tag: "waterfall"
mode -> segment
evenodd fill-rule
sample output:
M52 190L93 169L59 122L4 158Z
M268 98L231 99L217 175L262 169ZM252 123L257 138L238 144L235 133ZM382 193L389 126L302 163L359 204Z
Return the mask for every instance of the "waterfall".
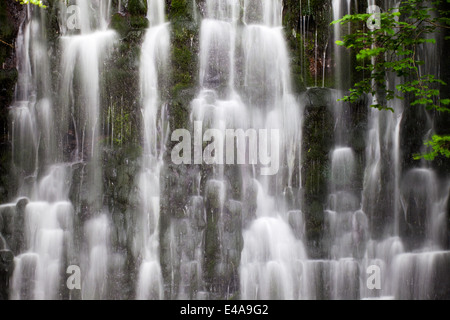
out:
M61 283L67 266L79 259L75 243L75 208L70 199L71 183L79 162L84 160L91 163L92 174L86 184L92 195L92 215L95 216L101 197L101 172L99 162L98 144L100 120L100 61L111 47L116 33L106 29L110 1L97 1L92 11L85 0L76 3L80 9L80 32L76 35L63 26L65 33L60 39L62 76L60 101L53 101L51 92L50 63L46 39L46 18L43 10L27 4L27 17L20 29L17 48L19 79L17 86L15 103L12 108L13 122L14 165L23 173L18 177L20 186L16 208L23 203L23 220L16 220L17 228L24 229L24 242L17 245L16 267L12 279L12 299L60 299L67 294L60 291ZM84 280L86 285L81 296L88 299L107 297L106 272L108 268L108 224L105 216L101 215L86 223L87 242L86 247L87 252L81 254L78 264L85 260L84 265L88 271ZM66 155L63 145L68 128L74 132L75 144L71 153ZM79 75L77 84L74 78L75 72ZM75 102L74 96L81 100Z
M37 182L38 172L55 161L55 154L51 154L52 146L52 137L55 132L53 117L53 103L50 96L49 60L46 51L44 13L28 6L26 19L20 29L17 48L19 79L16 89L16 101L11 110L13 127L13 163L22 173L20 180L19 198L28 196L29 200L23 200L26 206L23 213L23 223L20 227L24 228L24 242L17 245L18 251L15 260L16 267L12 280L12 288L11 299L58 299L61 268L64 264L63 252L71 247L70 238L65 236L72 233L72 221L73 210L72 205L68 200L68 191L65 182L66 176L70 171L70 167L56 164L48 167L47 172L41 180ZM42 158L38 155L41 143L45 146L47 156Z
M246 25L243 34L244 62L244 83L243 94L252 115L253 125L281 129L281 161L287 170L286 177L279 173L277 178L284 181L276 181L274 186L269 186L267 179L253 182L257 185L256 219L250 222L243 235L243 246L240 269L241 283L241 299L292 299L305 298L308 294L308 289L293 279L307 279L306 268L302 267L307 258L301 236L298 232L298 228L302 229L303 218L298 220L297 228L291 228L287 207L294 204L274 205L281 202L282 194L291 191L293 172L298 166L301 155L301 130L297 130L302 123L301 108L291 93L291 82L286 44L280 28L282 7L281 1L263 1L259 8L253 1L244 1L244 21ZM279 252L278 246L291 249L292 255L285 255ZM301 204L297 204L296 210L301 210ZM297 211L301 217L301 211ZM260 239L265 241L254 241Z
M172 298L206 299L227 292L224 296L231 296L236 291L233 276L236 272L233 262L237 264L239 253L239 233L234 233L235 228L240 228L240 220L241 203L228 198L229 188L226 183L224 165L217 164L225 160L217 155L223 154L225 142L216 141L219 147L215 155L211 157L211 172L209 178L201 177L205 174L199 171L192 175L195 190L189 197L189 201L181 218L171 220L167 236L170 255L170 263L169 267ZM217 129L224 133L226 129L245 128L246 110L235 89L235 69L236 32L239 9L239 0L223 0L217 1L207 0L205 16L200 25L199 78L200 91L191 103L190 126L194 131L194 135L198 132L204 132L208 129ZM203 151L194 148L194 158L198 159ZM195 164L201 164L195 159Z
M168 55L170 43L169 27L164 18L164 0L148 0L148 17L151 26L146 33L142 48L140 67L140 75L141 95L143 120L144 150L142 169L139 180L141 206L139 211L140 215L137 221L134 248L136 257L140 263L136 295L137 299L162 299L164 294L163 282L159 260L159 226L160 204L160 190L159 185L160 169L163 164L165 123L165 111L161 101L159 83L159 75L168 71Z
M332 50L334 54L334 72L335 86L337 89L346 90L350 87L350 80L351 72L350 57L349 52L345 50L343 46L340 46L335 43L338 40L342 40L344 36L348 33L348 30L343 30L343 26L340 24L334 24ZM343 18L347 14L351 14L351 0L332 0L332 7L333 21Z
M315 16L316 1L287 2L282 0L126 1L98 0L75 0L53 3L48 11L28 3L17 35L15 52L18 77L9 114L8 141L11 147L10 198L0 205L0 296L16 300L109 299L186 300L427 299L448 298L450 256L448 237L450 182L445 162L413 161L406 156L428 150L420 144L440 128L434 113L409 105L408 99L388 101L389 112L370 107L379 97L364 95L355 104L337 100L346 94L356 76L350 52L334 43L353 30L337 24L329 28L330 42L319 27L325 15ZM436 33L437 47L427 43L417 49L417 57L426 60L419 73L440 76L440 64L435 51L442 52L442 40ZM329 19L337 20L364 7L353 0L332 0L323 10L331 9ZM308 58L316 73L310 76L316 88L295 89L302 79L308 79ZM386 87L393 90L405 80L388 73ZM67 279L78 279L67 270L80 270L80 283L73 289ZM133 125L130 141L123 139L126 121ZM382 12L399 5L398 0L385 0ZM324 88L327 67L331 67L330 79L334 88ZM182 144L183 162L173 159ZM376 5L374 0L367 0L364 6ZM299 62L291 52L298 49ZM288 16L300 8L298 17Z
M304 265L306 258L306 253L300 240L296 239L290 226L280 217L263 217L254 221L249 228L244 233L244 247L241 258L241 267L240 271L241 279L241 297L244 299L269 299L290 300L308 297L306 292L307 273Z

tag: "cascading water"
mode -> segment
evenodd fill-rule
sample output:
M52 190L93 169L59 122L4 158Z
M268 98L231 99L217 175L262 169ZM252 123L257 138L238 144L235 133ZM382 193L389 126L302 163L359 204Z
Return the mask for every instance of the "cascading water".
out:
M301 239L296 238L288 222L292 220L297 229L303 229L302 211L289 211L293 203L282 204L282 211L275 206L275 201L282 201L283 195L292 191L294 184L294 171L298 166L300 157L301 125L300 107L291 93L288 54L281 27L281 1L244 1L243 26L239 24L239 2L234 0L206 1L206 13L200 29L199 78L200 92L192 102L191 124L194 134L216 129L223 133L227 130L269 129L283 131L280 135L282 175L264 178L260 177L261 165L254 159L246 158L250 162L236 170L220 164L225 162L225 140L218 141L216 155L211 158L212 170L208 173L198 172L201 182L192 195L184 218L172 220L168 233L170 250L170 279L172 296L181 298L232 297L241 285L248 288L240 293L243 298L261 298L257 288L265 287L262 297L294 298L299 295L297 286L292 286L291 282L299 277L299 266L306 256ZM250 253L256 244L262 252L270 242L254 243L252 238L279 232L285 234L273 237L273 256L262 257ZM293 250L299 252L298 256L278 255L276 247L286 245ZM254 196L255 203L248 205L243 198ZM276 293L271 289L273 281L280 282ZM284 277L277 275L281 269L290 272ZM233 192L233 188L245 190L241 194ZM242 225L246 229L243 234L239 233ZM246 146L246 155L253 146ZM250 279L245 275L257 272ZM237 61L243 61L242 66L238 66ZM271 275L272 280L265 279ZM243 142L237 138L238 144Z
M159 93L159 75L168 71L168 54L170 42L169 29L164 17L164 0L149 0L148 5L148 18L151 26L147 31L142 47L140 71L141 92L144 135L144 144L143 169L140 175L139 182L141 204L140 215L136 222L134 253L140 264L136 295L137 299L162 299L164 294L163 282L159 260L159 233L160 195L159 183L160 169L163 159L165 139L165 110L161 105Z
M283 195L292 191L294 170L298 168L301 157L301 130L297 130L302 124L301 109L291 92L288 56L285 41L281 32L281 20L282 4L278 1L263 1L260 8L251 5L247 0L244 12L243 53L245 58L243 95L249 106L253 121L252 126L281 129L280 164L286 171L277 175L275 186L269 186L268 179L253 176L253 183L258 186L257 193L255 219L244 231L240 270L241 282L241 299L295 299L308 297L306 267L302 267L307 258L302 241L302 233L296 233L304 227L300 203L283 203ZM296 211L289 211L290 207ZM283 252L280 247L288 251Z
M16 245L15 271L13 277L11 299L58 299L60 276L65 259L64 255L71 247L70 238L64 236L72 234L72 221L73 210L72 205L68 200L68 187L66 183L66 175L70 173L70 166L57 164L50 165L57 159L55 154L50 154L52 139L55 130L50 90L49 61L46 51L44 15L28 7L26 20L22 25L18 40L17 54L20 62L18 66L20 80L16 89L16 103L11 107L12 118L14 153L13 158L14 164L20 172L20 179L19 198L22 198L22 219L15 219L18 228L23 228L22 242ZM41 142L47 152L47 157L39 157ZM38 182L38 174L47 164L46 174ZM18 202L14 207L18 208Z
M339 147L344 143L348 143L348 137L337 132L337 147L332 156L331 190L339 190L338 194L331 194L327 220L328 229L325 238L332 239L328 242L331 259L352 259L360 283L354 282L349 286L357 288L351 297L339 290L331 298L381 298L420 299L433 298L433 294L444 294L436 283L439 279L433 276L438 269L448 264L448 252L440 251L445 242L442 237L446 228L442 220L446 210L448 194L448 183L439 181L431 169L423 168L412 168L402 174L400 136L404 109L403 102L397 100L387 105L394 111L385 112L370 108L368 115L368 128L366 142L366 160L362 193L361 206L357 194L348 190L355 182L341 185L340 181L349 181L351 173L355 172L355 161L352 149ZM372 266L378 266L382 271L380 290L368 289L366 272ZM388 75L387 85L393 89L400 80L393 75ZM342 11L343 2L333 1L334 13ZM343 107L341 103L335 116L337 123ZM386 8L395 8L399 4L387 1ZM440 193L436 188L443 182L444 191ZM333 269L342 276L349 271ZM337 70L337 77L345 77L341 71ZM335 34L341 31L335 26ZM374 5L373 1L368 1L369 6ZM344 128L341 124L336 127Z
M334 38L332 45L334 56L334 69L336 88L343 90L347 90L350 86L350 79L351 73L350 58L348 52L341 46L336 44L335 42L342 39L344 35L348 33L348 30L343 30L343 26L340 24L334 24L334 28L333 32ZM351 0L346 1L344 0L332 0L332 5L333 21L338 20L346 15L351 13Z
M231 296L236 290L235 278L236 271L232 264L236 264L239 253L239 234L233 234L236 227L241 228L238 222L241 203L227 200L227 188L222 165L214 165L212 174L207 178L203 178L201 171L194 174L196 187L187 205L183 218L171 220L168 233L170 256L170 271L171 297L176 298L202 299L225 293L225 296ZM220 129L223 133L226 128L242 128L245 117L245 108L234 90L235 74L234 60L236 41L236 25L239 11L237 0L223 0L217 1L207 0L206 5L206 12L200 28L199 77L200 92L192 102L191 123L194 134L210 128ZM211 165L221 162L219 154L225 155L219 146L218 153L203 161L211 161ZM203 150L194 149L194 159L201 158ZM202 191L197 179L206 181ZM216 145L224 145L223 141L218 140ZM202 161L195 160L195 164L200 165Z
M198 48L197 83L192 94L180 91L190 97L179 111L169 95L178 90L169 90L170 80L179 70L172 70L171 63L188 28L186 21L171 23L178 13L163 0L147 0L147 12L140 17L149 23L136 32L139 17L128 20L130 1L72 0L76 13L59 3L57 46L48 40L46 12L29 4L16 41L18 80L10 113L10 134L12 157L12 175L17 191L10 203L0 205L0 256L5 262L14 255L14 271L10 278L9 299L236 299L428 299L449 297L446 272L450 264L447 226L450 186L448 176L442 177L426 161L404 164L402 141L409 111L405 101L388 102L393 113L368 107L379 97L363 97L356 106L336 101L349 86L352 74L349 52L333 43L325 44L321 86L325 86L326 48L330 44L335 89L311 88L297 97L293 89L287 34L283 29L284 0L223 0L189 1L198 33L191 36L189 49ZM109 62L109 54L117 52L124 30L113 31L111 26L129 28L127 41L142 36L139 59L127 65L127 71L136 68L139 91L134 114L141 126L138 142L142 149L135 172L125 156L126 176L117 168L111 168L118 189L129 183L133 194L121 210L110 207L105 180L108 170L103 158L103 143L114 152L123 146L113 138L124 135L114 122L115 104L109 105L106 74L113 71L110 63L125 64L123 57ZM299 23L301 42L301 74L306 80L308 44L314 43L314 82L317 87L321 31L311 11L311 2L301 1ZM193 144L190 163L170 163L170 136L179 123L168 122L184 112ZM333 0L328 2L335 20L361 6L351 0ZM430 47L424 46L417 53L427 61L420 72L438 74L440 67ZM81 267L81 290L71 290L66 284L68 266ZM316 195L314 211L307 201L309 188L322 188L312 175L323 175L326 185ZM424 111L423 140L429 139L435 130L432 115ZM351 30L336 24L330 31L334 42ZM325 152L323 172L309 173L318 167L317 150ZM370 272L381 270L379 286L370 287ZM403 80L389 74L387 86L392 89ZM182 188L166 190L173 179ZM385 9L396 7L396 1L385 1ZM316 149L317 141L328 142ZM164 192L183 194L180 198ZM227 149L231 141L235 152Z
M14 151L14 165L19 173L19 191L15 211L21 215L21 219L14 219L16 230L23 229L23 242L16 244L15 270L12 278L11 299L58 299L69 296L67 291L61 291L61 283L67 266L75 262L87 270L81 297L89 299L107 297L106 277L109 264L109 222L104 214L87 221L85 227L87 239L79 256L74 235L77 231L75 209L70 198L73 177L81 161L89 161L92 174L85 186L92 195L92 213L94 217L101 199L101 179L99 167L99 153L97 149L100 121L100 107L99 85L100 61L114 41L115 32L106 30L110 1L99 1L91 8L87 8L87 2L81 0L76 3L80 9L79 35L74 33L62 23L63 35L60 42L62 53L61 65L62 75L60 101L53 101L51 92L50 61L46 44L45 11L36 9L29 5L27 9L27 18L22 25L18 39L17 55L20 62L18 66L20 80L16 89L16 103L11 107ZM74 143L69 154L60 147L66 142L64 134L70 127L74 133ZM77 75L78 83L73 78Z

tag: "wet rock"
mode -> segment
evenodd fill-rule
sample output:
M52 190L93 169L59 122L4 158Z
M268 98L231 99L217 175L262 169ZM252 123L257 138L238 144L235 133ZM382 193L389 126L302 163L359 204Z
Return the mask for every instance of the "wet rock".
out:
M437 178L432 170L425 169L413 169L408 172L403 179L401 190L401 194L402 212L399 216L400 234L408 248L415 249L419 248L423 245L425 240L429 239L431 236L428 231L432 230L431 225L433 221L434 209L438 194L437 185Z
M196 228L201 229L205 228L206 226L206 221L205 210L203 200L203 198L199 196L195 196L191 198L190 203L188 208L191 221L193 221Z
M128 9L131 14L136 15L146 15L147 13L147 2L144 0L129 0L128 5Z
M9 282L11 276L13 272L14 262L13 264L14 257L13 253L8 250L0 248L0 300L7 300L9 293ZM0 243L1 241L1 235L0 237Z
M0 208L0 235L2 235L5 237L5 241L9 244L12 240L12 237L14 233L15 228L14 223L14 218L16 211L15 205L7 205Z
M208 215L211 214L216 214L222 211L223 209L226 197L226 190L224 182L216 180L211 180L207 182L205 193L205 202Z
M303 141L302 184L304 187L304 200L305 208L304 210L306 226L306 235L309 245L308 244L309 255L313 257L319 257L323 255L320 243L322 236L324 213L323 213L327 200L328 183L331 175L331 166L329 154L334 143L333 115L330 110L329 106L329 98L331 94L325 90L314 90L305 96L308 103L305 108L303 135Z
M14 222L14 230L9 243L11 251L17 255L22 252L25 248L25 209L29 202L28 198L22 198L16 203L13 224Z
M226 260L228 260L228 267L234 266L235 268L239 265L240 257L240 253L242 249L243 245L242 231L242 203L235 201L229 201L226 206L226 210L224 211L223 218L224 230L222 242L222 246L226 251Z
M305 104L311 106L321 107L325 106L329 106L335 103L335 101L332 101L332 97L331 90L327 88L310 88L306 93L304 97Z
M257 204L258 190L258 185L256 181L250 180L248 185L244 188L243 209L242 217L243 223L243 228L247 228L256 217Z
M207 181L205 192L205 202L207 222L207 227L205 233L205 279L211 291L212 290L211 286L218 282L218 267L220 264L220 249L221 241L220 237L219 220L221 214L224 207L226 194L225 185L222 181L214 180Z

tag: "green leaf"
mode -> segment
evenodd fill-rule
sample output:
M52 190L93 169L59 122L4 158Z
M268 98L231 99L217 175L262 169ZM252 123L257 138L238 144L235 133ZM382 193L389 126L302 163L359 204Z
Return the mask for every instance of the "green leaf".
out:
M359 14L347 15L333 23L352 23L352 33L344 36L344 40L336 41L337 45L344 46L354 52L359 63L356 67L357 72L364 71L364 79L353 84L349 95L344 97L342 101L356 102L363 94L377 94L384 91L384 101L409 98L411 107L418 106L441 112L450 112L450 99L440 99L440 91L442 87L447 85L443 80L431 75L424 75L419 72L419 67L425 64L425 60L419 60L417 53L422 44L436 45L435 32L443 26L450 25L450 11L439 10L444 0L436 0L431 3L424 0L400 0L398 8L393 8L389 11L381 13L381 28L369 31L365 26L370 14ZM434 150L427 155L416 155L416 157L432 160L439 155L450 156L450 142L444 139L435 138L429 146ZM398 81L394 92L387 87L387 81L391 74L396 75ZM383 110L392 110L382 105L373 105L373 107ZM445 36L445 40L450 40L450 36ZM446 0L449 4L450 0Z

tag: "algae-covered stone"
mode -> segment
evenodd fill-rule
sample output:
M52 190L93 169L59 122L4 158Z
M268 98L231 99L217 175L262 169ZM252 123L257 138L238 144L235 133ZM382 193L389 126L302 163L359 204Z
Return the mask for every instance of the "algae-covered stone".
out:
M26 244L25 233L25 209L29 202L28 198L21 198L16 204L15 209L16 207L14 218L14 231L11 240L9 244L11 251L17 255L21 253L25 248Z
M305 101L309 101L305 109L303 133L303 161L302 174L304 190L305 207L306 235L309 244L308 249L310 249L309 254L313 256L321 256L321 248L320 244L324 217L324 210L327 199L327 187L330 176L330 164L329 155L334 142L333 114L330 110L329 100L330 94L327 89L311 90L306 95Z
M116 30L118 34L122 37L124 37L127 35L131 28L129 17L125 15L119 14L121 13L117 13L112 16L110 24L110 28Z
M147 1L145 0L129 0L128 4L128 8L129 12L133 15L146 15L147 11Z
M146 17L140 16L131 16L130 19L130 24L133 29L144 29L148 27L149 25L149 21Z
M15 230L14 221L14 217L16 213L16 210L15 205L6 205L1 207L0 208L0 234L1 236L2 234L5 239L6 243L10 243Z
M305 103L310 106L314 106L319 107L329 106L333 105L335 101L332 100L332 93L330 89L324 88L310 88L306 93L304 97Z
M9 279L13 272L14 266L14 256L12 252L8 250L0 248L0 300L8 300ZM1 235L0 240L1 242Z
M14 45L21 21L25 12L24 7L17 2L13 1L0 1L0 41L0 71L0 203L5 203L10 195L15 193L16 184L12 183L13 177L13 173L10 166L11 162L11 148L8 136L8 117L9 113L7 109L11 104L14 97L14 91L18 76L16 68L15 51Z

